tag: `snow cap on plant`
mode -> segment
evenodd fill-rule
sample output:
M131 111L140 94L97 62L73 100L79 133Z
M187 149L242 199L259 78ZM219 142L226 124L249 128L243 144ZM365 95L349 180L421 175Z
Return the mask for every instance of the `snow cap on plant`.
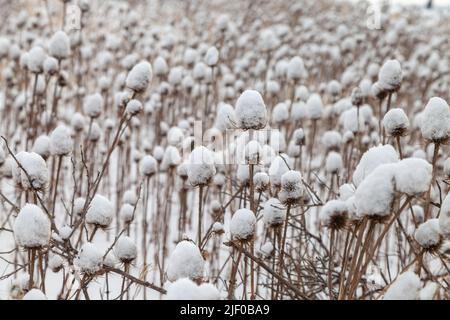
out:
M400 65L399 61L394 59L395 60L387 60L380 69L378 75L378 83L381 88L386 91L391 92L395 92L400 88L402 79L403 78L401 65Z
M313 120L317 120L321 118L323 114L323 103L321 97L317 94L313 93L315 94L310 95L306 103L306 108L309 119Z
M59 30L54 34L50 40L49 47L49 51L50 55L60 60L68 58L70 54L70 42L69 38L65 32L61 30Z
M281 203L277 198L270 198L264 203L263 208L263 217L264 223L268 226L274 227L282 225L285 219L286 214L284 206Z
M20 211L14 223L13 229L15 240L18 245L28 249L39 248L46 246L50 242L51 228L51 224L47 215L37 206L33 204L26 204Z
M126 107L125 112L131 116L133 116L137 114L143 110L143 108L142 104L139 100L135 99L131 99L126 105Z
M233 215L231 219L230 226L230 232L233 238L238 240L245 241L250 240L254 236L256 224L256 218L254 214L251 210L243 208L236 211Z
M103 98L100 93L96 93L87 96L84 101L83 110L86 115L93 119L98 118L100 115L102 111L103 107Z
M388 163L386 164L382 164L378 166L368 175L364 179L358 186L355 193L355 202L358 216L362 217L366 216L376 218L383 218L391 212L391 207L394 196L394 176L396 168L396 164Z
M414 272L410 271L406 271L400 275L395 280L390 286L386 292L384 296L384 300L418 300L419 296L419 292L422 286L420 279Z
M290 170L286 172L281 176L281 190L279 194L279 198L281 202L288 205L297 203L301 200L303 196L304 190L301 173L298 171Z
M382 164L390 163L394 163L399 161L398 155L396 151L391 145L387 144L388 145L382 145L370 148L369 150L364 153L353 174L353 183L357 186L362 182L364 178L368 176L375 168Z
M134 66L128 74L126 80L126 87L137 93L140 93L146 90L151 81L152 77L152 68L149 62L143 61Z
M45 60L47 56L43 48L39 46L36 46L31 49L28 53L27 58L27 66L29 70L33 73L38 74L43 72L43 65Z
M81 248L77 256L74 261L75 266L79 268L80 272L86 274L91 275L95 274L102 269L103 265L103 254L93 243L87 242Z
M181 278L189 278L193 280L199 280L203 278L204 266L205 262L197 245L190 241L184 240L177 244L169 259L167 273L168 280L173 282Z
M205 58L204 57L205 62L208 66L213 67L217 65L219 58L219 52L215 46L212 46L206 51Z
M52 154L58 156L64 156L69 154L72 150L73 144L71 136L70 131L65 125L58 125L52 132L50 136L50 149Z
M319 217L322 224L324 226L331 229L337 230L341 229L345 227L348 220L348 210L347 206L345 202L341 200L330 200L321 209Z
M383 120L383 125L388 135L396 137L397 136L404 136L408 131L410 125L409 120L403 109L399 108L395 108L390 110L384 115Z
M290 60L287 66L287 78L295 82L299 81L301 78L305 77L306 73L305 67L303 61L299 56L296 56L291 59Z
M267 111L262 97L258 91L252 90L245 90L238 99L236 103L235 112L238 124L241 129L248 130L252 129L257 130L261 129L265 127L267 122Z
M430 219L425 222L419 225L417 229L414 234L414 239L418 242L420 246L426 250L436 250L440 246L442 241L442 237L440 233L439 219Z
M202 186L207 185L216 172L213 153L210 150L203 146L199 146L194 149L189 156L188 175L188 179L191 185L196 186Z
M142 173L143 174L148 177L152 176L156 171L157 169L157 162L155 158L153 156L149 155L145 155L145 156L141 158L140 163L140 170Z
M34 288L29 291L23 296L22 300L48 300L47 296L40 290L35 288Z
M113 213L114 211L113 206L109 199L97 193L92 200L87 211L86 216L86 223L91 224L103 228L107 227L111 224L113 217Z
M181 278L170 284L167 288L167 295L163 298L166 300L220 300L220 294L216 287L209 283L203 283L200 285L198 285L193 281L187 278Z
M126 236L121 236L117 241L117 242L114 247L114 252L116 257L122 262L128 264L126 263L130 263L137 258L137 249L136 245L132 239L130 237Z
M38 153L21 151L15 157L20 164L21 168L16 162L12 167L12 175L14 180L16 184L25 190L32 189L38 191L43 191L46 187L49 179L49 175L46 163L44 159L40 155L36 154Z
M396 164L395 173L394 172L395 186L396 190L411 196L419 195L424 192L428 191L431 183L432 175L432 165L425 160L417 158L408 158L402 160Z
M450 108L446 101L440 98L436 97L432 97L428 102L425 108L421 118L421 128L422 136L426 139L433 142L437 143L446 142L450 137Z

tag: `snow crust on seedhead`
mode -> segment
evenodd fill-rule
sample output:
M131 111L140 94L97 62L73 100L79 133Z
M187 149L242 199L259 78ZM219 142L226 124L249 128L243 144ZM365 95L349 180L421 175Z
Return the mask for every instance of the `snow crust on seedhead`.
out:
M344 226L348 215L348 209L345 201L339 200L330 200L321 209L319 217L321 222L325 227L338 229Z
M395 60L390 60L386 61L380 69L378 75L378 82L382 89L389 91L396 91L400 87L403 76L402 73L402 69L399 61L394 59Z
M22 300L48 300L47 296L40 290L35 288L34 288L29 291L23 296Z
M79 269L83 273L90 274L94 274L102 269L103 263L103 255L101 251L93 244L87 241L81 248L78 255L75 259L74 263Z
M51 224L49 219L42 209L33 204L26 204L20 211L14 223L13 230L16 243L20 246L27 248L40 248L49 244L51 233Z
M365 216L376 217L382 217L388 215L391 210L391 205L394 198L394 175L396 168L395 164L389 163L380 165L373 170L358 186L355 193L355 202L357 210L357 215L361 217Z
M411 271L407 271L397 277L397 279L391 284L389 288L386 292L384 296L384 300L417 300L419 297L419 292L421 288L421 282L419 277L415 273Z
M114 209L112 204L109 199L97 193L92 200L87 211L86 216L86 223L96 225L100 227L106 227L110 225L112 221Z
M278 198L270 198L264 203L263 208L263 219L264 223L268 226L275 226L280 225L284 222L286 213L284 207Z
M50 40L49 45L49 51L50 55L58 59L64 59L69 57L70 53L70 42L69 38L65 32L61 30L59 30L54 34Z
M143 174L147 176L153 175L156 172L157 168L157 162L155 158L153 156L149 155L145 155L140 161L140 169L142 173Z
M263 99L261 95L258 91L252 90L245 90L238 99L236 103L235 110L238 125L241 129L248 130L252 129L257 130L261 129L265 127L267 123L267 111Z
M404 135L408 130L410 125L409 120L403 109L399 108L395 108L390 110L384 115L383 120L383 125L387 133L392 136Z
M420 130L421 128L422 136L426 139L435 142L441 142L446 140L450 138L450 108L446 101L438 97L432 97L428 102L421 117Z
M357 186L362 182L364 178L368 176L371 172L381 164L392 163L398 162L399 158L395 148L388 144L386 145L382 145L370 148L369 150L364 153L353 174L353 183Z
M68 155L72 151L73 145L70 130L64 125L58 125L52 132L50 136L50 149L52 154L57 156L61 156Z
M14 155L21 167L15 162L12 168L12 173L14 181L25 190L31 189L38 190L43 190L47 185L49 177L47 166L45 160L41 156L34 152L22 151Z
M165 296L165 300L220 300L220 294L217 288L213 285L209 283L203 283L200 285L198 285L191 280L187 278L181 278L174 282L168 284L167 291L167 295Z
M428 190L431 183L432 175L432 165L425 160L418 158L408 158L402 160L396 164L395 175L394 173L396 191L404 193L411 196L417 195L425 192Z
M425 249L429 249L436 248L441 242L441 237L439 223L439 219L430 219L425 222L419 225L414 234L415 240Z
M136 92L142 92L146 90L151 81L152 77L152 68L150 64L146 61L142 61L133 67L127 76L126 81L126 87Z
M194 149L189 156L188 173L188 179L192 186L199 186L208 184L210 180L216 172L213 153L210 150L203 146L199 146Z
M230 232L233 238L239 240L248 240L254 235L256 223L256 219L255 215L251 210L243 208L236 211L233 215L231 219L230 226Z
M137 249L136 245L132 239L130 237L126 236L121 236L117 241L117 242L114 248L114 252L116 257L121 261L125 263L129 263L135 259L136 259L137 255Z
M168 279L173 282L181 278L189 278L195 280L201 279L203 277L204 267L205 262L197 245L191 241L183 240L177 244L169 259L168 263L167 274Z

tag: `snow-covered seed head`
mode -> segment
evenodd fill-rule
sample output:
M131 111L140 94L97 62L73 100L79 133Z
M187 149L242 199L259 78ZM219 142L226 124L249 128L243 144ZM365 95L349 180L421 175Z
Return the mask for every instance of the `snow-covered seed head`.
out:
M208 66L213 67L217 65L219 58L219 52L215 46L211 47L206 51L205 58L204 57L205 62Z
M305 134L303 130L303 129L299 128L301 129L296 129L293 134L293 140L295 144L295 145L300 146L305 144Z
M154 60L153 65L153 69L156 76L159 77L163 76L168 74L169 70L169 68L166 61L163 57L159 56Z
M70 131L67 127L63 125L59 125L59 126L55 128L52 132L50 136L50 148L52 155L60 156L64 156L69 154L72 150L73 144L71 136Z
M32 151L36 153L41 156L44 160L48 158L50 155L50 138L46 135L40 135L35 141L33 145Z
M94 94L88 95L85 99L83 107L83 110L86 115L92 119L98 118L100 115L102 111L103 107L103 98L100 93L96 93Z
M30 290L23 296L22 300L48 300L47 296L41 291L41 290L34 288Z
M289 62L287 66L287 77L294 82L298 82L301 78L305 77L306 73L306 72L303 61L300 57L297 56L292 58Z
M264 203L263 208L263 217L264 223L268 226L272 227L276 227L282 225L285 219L286 214L284 206L281 203L277 198L270 198Z
M43 72L43 65L46 58L47 57L45 52L43 48L39 46L36 46L31 49L28 53L27 58L27 66L30 71L30 72L38 74Z
M269 175L267 173L263 172L259 172L254 175L253 180L256 192L264 192L268 188L270 181Z
M135 260L137 256L137 249L136 245L132 239L130 237L126 236L121 236L118 240L114 248L114 252L117 258L122 262L126 264L128 264Z
M225 231L223 224L219 222L215 222L212 226L212 231L216 234L220 235L224 233Z
M279 194L280 201L286 205L290 205L299 203L303 197L304 190L301 173L298 171L290 170L282 175L281 180L281 190Z
M105 197L101 195L96 194L92 200L86 214L86 223L94 225L101 228L105 228L109 226L112 222L114 209L112 203Z
M189 278L193 280L199 280L203 278L204 266L205 262L199 249L197 245L190 241L184 240L177 244L169 259L168 263L167 274L168 279L173 282L181 278Z
M308 99L306 103L306 108L309 119L314 120L318 120L322 117L323 113L323 103L321 97L317 94L312 94Z
M14 223L13 230L15 239L17 244L27 249L40 248L49 244L51 232L51 224L47 215L37 206L33 204L26 204L20 211Z
M261 255L266 259L270 259L275 251L274 247L272 243L273 242L267 241L261 246L260 251L259 249Z
M395 92L400 88L402 79L403 78L401 66L398 60L387 60L380 69L378 76L378 83L381 88L386 91L391 92Z
M143 110L143 108L142 104L139 100L135 99L131 99L126 105L126 107L125 112L131 116L135 116L136 115Z
M272 186L277 187L279 187L281 184L282 175L288 171L290 170L286 162L286 158L279 155L271 162L268 172L270 178L270 182Z
M450 137L450 108L446 101L440 98L436 97L432 97L428 102L421 117L421 128L422 136L426 139L432 141L436 143L442 143L447 141Z
M134 215L135 207L128 203L124 203L121 208L120 211L120 216L126 225L133 221L134 217Z
M74 261L75 266L79 269L81 273L90 275L94 275L98 272L103 268L103 255L101 251L93 244L87 241L81 248L77 256Z
M417 158L406 158L395 164L395 171L394 175L396 191L404 193L408 195L413 196L419 195L429 190L431 182L432 176L432 165L425 160Z
M326 159L325 168L328 173L333 174L339 174L343 167L343 161L341 156L338 152L330 151Z
M148 155L145 155L140 161L140 170L145 176L150 177L156 172L157 168L157 163L156 159L152 156Z
M151 81L152 77L152 68L149 62L143 61L134 66L128 74L126 80L126 87L137 93L140 93L146 90Z
M167 134L167 138L168 144L176 147L180 145L184 139L184 134L182 129L178 127L171 127Z
M48 263L49 268L55 273L58 273L64 266L64 261L62 257L60 255L54 254L49 258Z
M254 235L255 231L256 223L256 218L254 214L251 210L243 208L245 209L240 209L236 211L233 215L231 219L230 226L230 232L233 238L234 239L242 241L246 241L252 239Z
M341 84L337 81L335 80L333 80L329 82L327 86L327 91L331 96L333 99L333 101L336 101L341 94L342 92L342 88Z
M220 300L220 294L217 288L213 285L209 283L203 283L198 285L193 281L187 278L180 278L174 282L169 284L165 298L167 300Z
M351 98L351 103L356 106L358 107L362 105L363 101L363 94L360 88L359 87L355 87L352 91Z
M49 56L44 60L43 65L43 69L44 73L50 76L57 74L58 70L58 60L53 57Z
M355 193L355 202L357 210L357 214L360 218L366 216L375 219L381 219L387 216L391 211L391 207L394 197L395 190L394 189L394 173L396 169L395 163L394 165L389 163L380 165L373 170L358 186Z
M395 280L389 287L384 296L384 300L417 300L419 297L419 292L422 287L420 279L415 273L411 271L407 271L398 276Z
M205 147L200 146L195 148L189 156L188 175L188 179L191 185L196 186L202 186L207 185L216 172L214 161L214 157L211 151Z
M23 190L27 190L32 189L36 191L43 191L46 187L49 179L49 175L46 163L44 159L36 153L22 151L15 155L15 157L20 164L20 166L15 163L12 167L12 175L14 180L18 187L22 188Z
M244 130L257 130L261 129L265 127L267 123L267 111L262 97L260 93L254 90L245 90L237 100L235 108L235 112L238 124L239 127Z
M70 42L69 38L65 32L60 30L55 33L50 40L49 47L49 51L50 55L60 60L68 58L70 54Z
M399 136L403 136L407 134L410 125L409 120L403 109L399 108L395 108L388 111L383 118L383 125L388 135L396 137Z
M251 140L245 147L245 159L246 163L251 164L258 164L261 158L262 150L261 146L257 140Z
M330 200L322 207L319 218L323 226L335 230L339 230L345 227L347 223L348 219L348 209L345 201L339 200Z
M435 250L439 248L442 242L442 237L440 233L439 219L430 219L418 226L414 234L414 239L418 242L420 246L426 250L431 251Z

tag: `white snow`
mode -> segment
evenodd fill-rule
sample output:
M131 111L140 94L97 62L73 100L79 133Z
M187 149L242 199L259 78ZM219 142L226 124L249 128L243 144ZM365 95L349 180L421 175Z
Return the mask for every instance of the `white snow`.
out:
M177 244L168 261L167 274L168 279L172 282L185 277L195 280L203 278L205 260L204 260L197 245L191 241L183 240Z
M261 129L265 127L267 122L267 111L262 97L260 93L254 90L245 90L237 100L235 108L235 112L237 120L239 127L245 130L253 129L256 130Z
M92 200L87 211L86 216L86 223L95 225L101 227L106 227L110 225L113 219L113 215L114 211L113 206L109 199L97 193Z
M20 211L14 223L13 230L15 239L17 244L28 249L31 248L41 248L49 244L51 232L51 224L47 215L37 206L33 204L26 204Z
M247 240L253 236L255 231L256 222L256 218L254 214L251 210L243 208L236 211L233 215L230 222L230 232L233 238L239 240Z
M419 292L421 288L421 282L419 278L416 274L411 271L406 271L397 277L397 279L391 284L389 288L386 292L384 296L384 300L417 300L419 297Z

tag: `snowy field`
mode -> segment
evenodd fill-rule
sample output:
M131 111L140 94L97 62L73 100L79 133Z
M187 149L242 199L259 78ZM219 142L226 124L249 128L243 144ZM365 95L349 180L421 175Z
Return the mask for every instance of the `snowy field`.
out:
M448 1L434 1L435 8L425 9L425 1L369 1L318 1L150 0L146 1L26 0L3 3L0 39L0 299L128 300L132 299L353 300L409 299L414 300L449 300L450 264L450 57Z

